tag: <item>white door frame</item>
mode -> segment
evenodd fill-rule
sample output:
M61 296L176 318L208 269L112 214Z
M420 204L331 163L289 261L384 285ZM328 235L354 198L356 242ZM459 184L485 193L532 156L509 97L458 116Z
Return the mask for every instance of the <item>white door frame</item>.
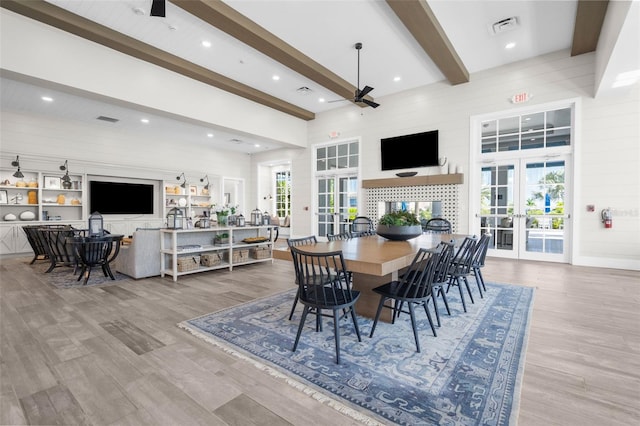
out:
M575 201L579 199L578 186L572 184L575 180L578 170L580 150L580 134L581 98L575 98L555 102L526 106L524 107L470 117L470 145L469 190L468 194L469 204L468 228L470 234L480 235L480 222L476 215L480 210L480 194L481 183L479 176L482 167L492 163L501 164L515 157L513 152L500 152L488 154L481 154L481 123L489 120L565 108L572 108L571 146L548 148L543 150L519 151L518 158L539 158L559 156L569 156L565 161L566 172L564 177L570 186L567 190L569 196L565 198L565 204L569 213L574 211ZM578 233L579 225L576 215L571 214L569 232L565 239L565 262L573 263L576 254L573 248L577 246L579 239ZM549 261L554 259L543 259Z

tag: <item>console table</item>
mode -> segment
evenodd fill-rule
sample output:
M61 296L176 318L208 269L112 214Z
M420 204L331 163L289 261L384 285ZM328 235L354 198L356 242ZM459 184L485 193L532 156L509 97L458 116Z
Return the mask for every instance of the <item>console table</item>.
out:
M227 269L232 270L234 266L259 262L273 262L272 254L273 242L273 226L220 227L188 229L161 229L160 266L161 276L169 275L177 282L177 276L219 269ZM254 242L245 242L244 240L263 237L264 241ZM205 257L210 261L204 262Z

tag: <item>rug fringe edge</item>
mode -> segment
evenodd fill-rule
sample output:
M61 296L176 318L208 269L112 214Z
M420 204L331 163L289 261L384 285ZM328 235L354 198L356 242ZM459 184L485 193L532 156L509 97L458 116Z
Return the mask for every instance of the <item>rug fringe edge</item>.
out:
M234 349L215 338L205 334L191 326L186 322L181 322L176 325L196 337L214 345L237 358L250 363L260 370L266 372L271 376L282 380L290 386L312 397L318 401L364 424L374 426L383 426L383 424L370 417L365 415L327 395L294 379L287 375Z

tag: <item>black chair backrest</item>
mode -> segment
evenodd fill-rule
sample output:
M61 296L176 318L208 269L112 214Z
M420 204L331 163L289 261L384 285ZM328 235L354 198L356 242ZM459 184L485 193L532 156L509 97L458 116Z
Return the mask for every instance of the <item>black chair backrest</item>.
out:
M358 216L353 220L351 228L351 232L357 234L366 233L370 233L373 229L373 223L370 218L362 216Z
M455 251L453 242L442 242L437 246L436 250L442 253L437 262L435 268L433 279L433 283L437 284L441 284L447 282L448 278L448 274L451 262L454 256L454 251Z
M431 287L435 271L435 267L443 251L421 248L416 254L401 281L400 287L403 291L399 296L403 298L414 298L418 299L426 297L431 294Z
M330 241L346 240L352 238L351 234L348 232L342 232L344 233L334 234L327 234L327 239Z
M299 286L299 297L302 302L319 308L343 305L352 302L354 298L349 288L349 280L343 256L341 251L325 252L317 253L305 251L303 246L292 246L291 253L297 266L297 282Z
M451 263L450 273L463 274L468 274L471 270L473 257L477 240L476 236L471 237L466 237L454 256Z
M75 242L78 252L83 264L90 266L102 265L107 263L112 249L113 243L111 240L94 238L88 239L82 239L84 238L75 240Z
M35 256L49 255L45 247L47 242L42 239L38 230L41 227L38 225L27 225L22 227L22 228L26 235L29 243L33 251Z
M450 222L446 219L442 218L432 218L427 221L423 228L426 231L437 233L452 233L452 226Z
M49 257L56 262L69 263L75 262L75 257L71 248L67 242L67 238L75 235L74 229L64 227L66 228L40 228L39 231L44 243L46 243L45 248L47 250Z
M472 266L476 267L480 267L484 266L487 252L490 241L492 234L490 233L484 233L476 245L475 250L472 261Z
M309 236L300 238L291 238L287 239L287 243L289 247L305 245L317 243L317 239L315 235L311 235L313 236Z

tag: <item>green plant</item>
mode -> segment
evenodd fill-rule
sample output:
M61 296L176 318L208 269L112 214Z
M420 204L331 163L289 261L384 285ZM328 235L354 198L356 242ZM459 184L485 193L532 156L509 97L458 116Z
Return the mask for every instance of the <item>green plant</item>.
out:
M421 225L415 214L407 211L396 211L394 212L388 213L382 216L378 222L380 224L390 226L404 226Z

